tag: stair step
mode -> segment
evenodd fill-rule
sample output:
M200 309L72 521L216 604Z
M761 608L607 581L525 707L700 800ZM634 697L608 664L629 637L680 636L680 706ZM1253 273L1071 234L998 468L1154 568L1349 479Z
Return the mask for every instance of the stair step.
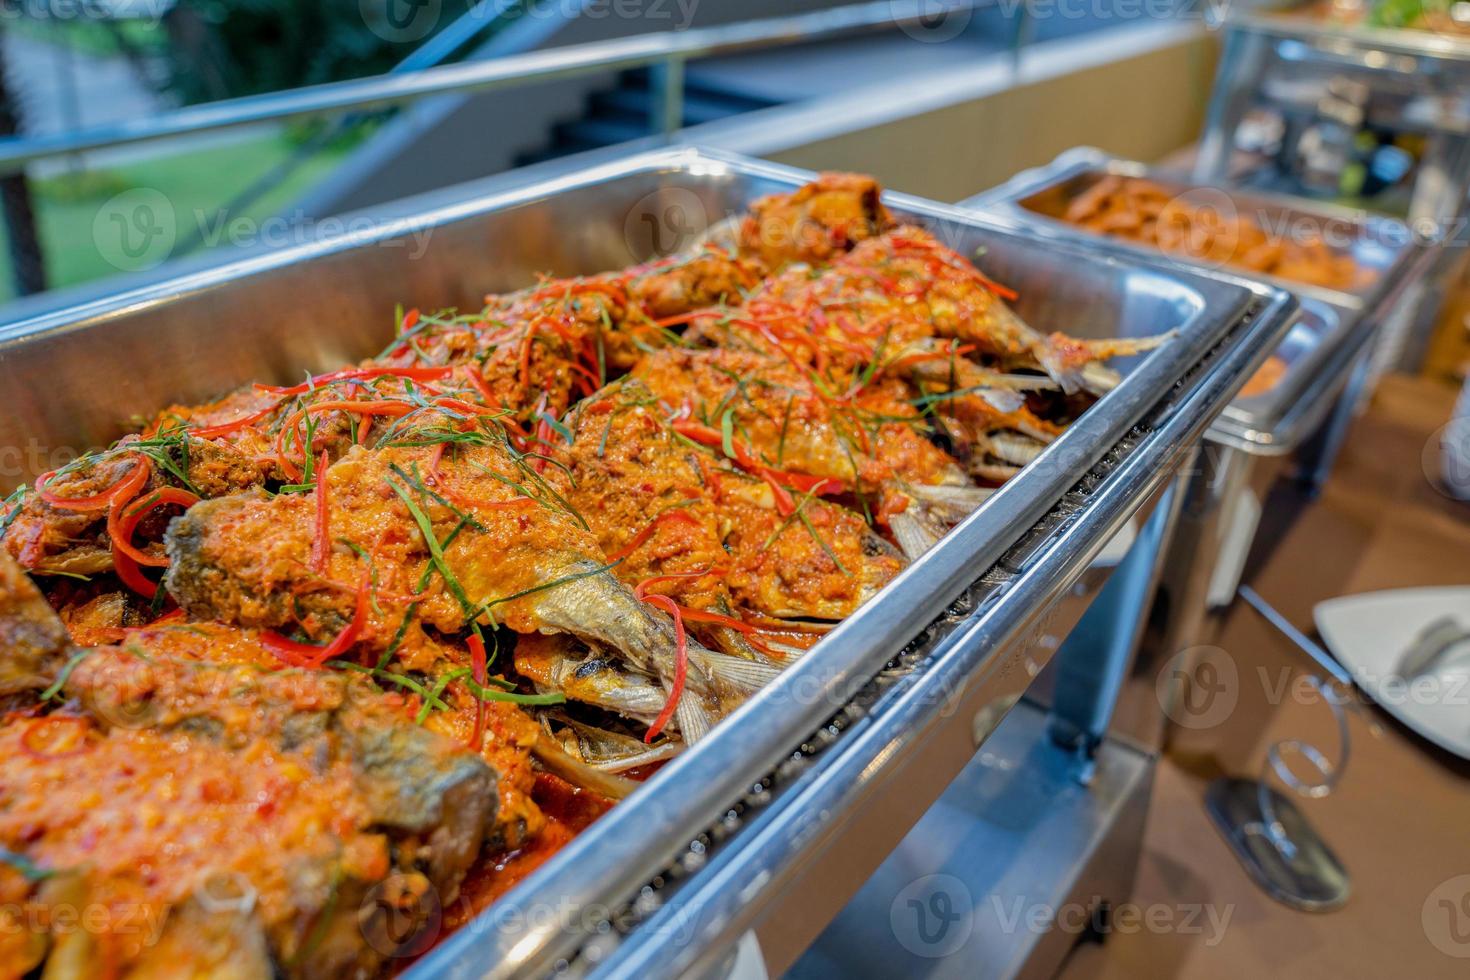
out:
M588 100L586 114L580 118L559 122L551 128L549 144L539 149L518 154L515 159L516 166L526 166L583 151L617 144L644 137L650 134L650 108L653 100L647 69L634 69L620 74L617 87L594 93ZM718 86L703 85L688 79L685 89L682 121L684 125L695 125L779 104L773 101L725 91Z
M514 166L518 168L529 166L569 155L580 150L551 145L534 151L527 151L517 154L514 159Z
M765 107L756 101L702 93L686 92L683 104L683 125L696 125ZM632 116L648 120L654 97L646 88L621 87L594 94L590 100L590 111L600 118L615 114L621 117Z
M649 115L646 105L640 107L634 99L612 98L615 93L610 91L595 93L589 97L582 119L594 119L623 125L640 127L647 129L649 125Z
M582 145L586 148L613 145L644 137L650 134L646 123L637 125L623 122L610 121L599 118L586 118L557 124L553 127L552 134L555 141Z
M686 73L684 84L685 102L706 101L730 107L730 113L752 111L780 104L778 101L731 90L716 82L708 83ZM631 69L621 74L619 89L629 89L646 93L650 87L647 69Z

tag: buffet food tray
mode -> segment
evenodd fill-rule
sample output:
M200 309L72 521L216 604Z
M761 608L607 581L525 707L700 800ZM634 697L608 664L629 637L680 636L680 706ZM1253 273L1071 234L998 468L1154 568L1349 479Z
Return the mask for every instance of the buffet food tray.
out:
M1107 242L1128 252L1156 257L1165 255L1149 245L1101 236L1063 220L1066 206L1075 196L1108 175L1144 178L1172 194L1203 193L1202 205L1228 199L1240 215L1251 215L1266 229L1313 230L1346 245L1333 250L1348 256L1372 277L1345 291L1250 272L1239 273L1293 292L1302 299L1299 317L1273 353L1287 365L1278 383L1263 392L1233 400L1210 430L1211 439L1264 456L1291 452L1320 423L1351 372L1352 366L1372 342L1377 328L1413 280L1427 252L1402 221L1321 203L1218 185L1190 182L1158 173L1143 164L1118 158L1091 147L1068 150L1047 165L1023 172L990 191L964 201L960 206L995 211L1032 224L1045 234ZM1168 256L1169 261L1196 267L1188 258Z
M676 973L713 964L753 925L777 968L814 935L959 770L1047 660L1070 623L1053 611L1114 532L1157 501L1207 426L1286 329L1296 301L1285 292L1225 273L1195 271L1093 242L1058 242L1016 223L890 193L884 200L898 218L922 223L963 254L984 253L984 271L1019 291L1018 313L1038 326L1091 337L1179 332L1170 344L1121 364L1125 378L1029 466L784 674L505 896L410 968L414 977L541 975L558 969L615 974ZM361 233L280 250L0 326L0 382L8 396L0 446L43 448L33 470L52 465L45 448L101 445L159 403L204 399L250 379L290 380L302 365L322 370L374 351L391 331L395 305L479 307L484 293L525 286L540 272L569 276L616 268L678 247L761 194L793 189L810 173L701 150L660 151L510 189L497 180L419 198L407 215Z

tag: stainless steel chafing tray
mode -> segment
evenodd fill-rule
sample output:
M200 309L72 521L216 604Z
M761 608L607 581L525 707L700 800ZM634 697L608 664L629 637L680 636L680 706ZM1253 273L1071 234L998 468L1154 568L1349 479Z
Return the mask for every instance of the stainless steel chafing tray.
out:
M1018 174L1009 181L960 205L1003 213L1036 225L1044 234L1108 241L1129 252L1154 256L1162 254L1150 246L1121 239L1108 239L1065 221L1062 216L1071 200L1107 175L1147 178L1172 194L1198 194L1201 206L1231 207L1271 231L1284 234L1316 233L1372 276L1350 290L1334 290L1253 273L1240 274L1285 288L1303 299L1298 319L1273 353L1287 362L1287 371L1276 385L1259 395L1235 399L1209 431L1212 440L1260 455L1279 455L1292 451L1320 425L1373 339L1377 326L1405 293L1427 253L1402 221L1330 205L1218 185L1186 182L1090 147L1067 150L1048 165ZM1198 264L1172 256L1168 260L1193 267Z
M1335 22L1312 15L1317 2L1315 1L1256 4L1233 3L1228 6L1225 19L1230 26L1280 38L1297 40L1315 47L1321 55L1377 70L1392 68L1407 74L1423 68L1413 63L1392 66L1380 58L1367 57L1373 52L1470 64L1470 37L1460 37L1431 30L1390 28Z
M888 206L968 255L984 250L984 271L1020 291L1019 312L1038 327L1096 336L1180 331L1170 344L1125 364L1126 377L1037 460L781 677L475 920L450 937L411 970L420 977L537 975L564 966L612 975L676 972L713 965L747 929L755 931L773 968L790 962L954 776L1039 669L1082 610L1058 604L1113 533L1155 503L1202 433L1286 329L1296 302L1283 291L1218 272L1194 271L1092 242L1058 242L1002 217L984 217L902 195L888 195ZM87 446L116 437L124 420L172 401L204 398L251 379L287 380L362 356L387 341L394 306L477 306L484 292L526 285L540 271L563 275L613 269L680 244L679 236L738 211L756 195L797 187L809 173L697 150L668 150L510 190L495 183L452 190L420 202L410 215L375 232L271 253L0 327L0 377L11 408L0 421L0 446Z

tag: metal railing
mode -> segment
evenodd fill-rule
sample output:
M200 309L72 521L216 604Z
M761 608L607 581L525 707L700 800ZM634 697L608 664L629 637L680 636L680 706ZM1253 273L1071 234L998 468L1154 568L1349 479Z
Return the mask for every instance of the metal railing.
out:
M877 0L810 13L754 20L729 25L641 35L484 60L386 74L204 104L153 116L51 135L0 139L0 174L16 172L35 160L252 124L392 107L433 95L485 92L609 71L653 67L654 102L650 120L655 131L669 135L682 123L684 63L693 59L893 29L931 30L937 21L990 5L994 0Z
M222 209L223 213L241 213L291 177L337 139L357 126L381 116L382 114L350 112L340 115L330 124L322 127L293 150L287 158L259 175L243 190L232 197ZM476 39L513 19L503 12L487 14L476 4L389 69L387 75L400 75L439 66ZM193 251L203 238L205 231L199 227L191 237L175 245L175 255Z

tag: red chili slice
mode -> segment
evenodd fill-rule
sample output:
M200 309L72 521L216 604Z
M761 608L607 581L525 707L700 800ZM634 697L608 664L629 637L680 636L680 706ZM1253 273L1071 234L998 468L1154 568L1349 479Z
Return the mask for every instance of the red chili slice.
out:
M322 646L295 642L271 631L262 631L260 639L267 648L288 666L312 669L318 668L328 660L338 657L353 645L367 619L369 598L369 578L365 573L358 586L356 605L353 618L329 644Z
M87 718L67 715L52 715L33 720L21 735L20 744L22 749L35 758L48 760L72 757L84 753L93 746L87 737L93 729ZM66 729L72 729L71 742L67 741ZM62 731L56 732L59 727Z
M123 492L126 487L132 486L134 494L146 481L150 468L147 458L139 455L133 468L109 488L97 494L78 498L62 497L47 489L46 484L57 474L55 470L43 474L36 479L35 487L40 497L50 505L57 508L80 512L101 510L108 507L116 496Z
M129 507L129 503L116 499L108 514L107 527L115 559L118 554L122 554L137 564L152 567L166 567L169 561L166 557L152 555L137 548L131 542L134 531L144 516L160 506L175 505L187 508L198 502L200 498L194 494L179 488L165 487L151 493L139 504Z
M278 407L280 403L276 402L256 412L251 413L231 421L214 425L195 428L189 430L190 434L200 438L213 438L229 434L263 419Z
M331 547L329 520L329 495L327 484L328 453L323 449L317 462L315 496L315 528L312 552L312 568L319 573L326 574Z
M676 634L676 666L668 700L644 736L644 744L650 744L672 718L684 689L687 674L688 654L687 636L680 608L671 598L661 595L646 595L641 597L642 601L663 609L673 618Z
M649 594L648 589L655 584L684 579L698 578L708 575L723 575L727 569L720 567L709 567L688 572L678 573L671 573L650 577L639 582L634 587L634 595L641 600Z
M472 633L466 642L471 654L471 665L473 680L483 688L487 682L487 657L482 638L478 634ZM476 696L476 708L474 726L469 744L471 748L478 752L480 748L484 729L485 701Z

